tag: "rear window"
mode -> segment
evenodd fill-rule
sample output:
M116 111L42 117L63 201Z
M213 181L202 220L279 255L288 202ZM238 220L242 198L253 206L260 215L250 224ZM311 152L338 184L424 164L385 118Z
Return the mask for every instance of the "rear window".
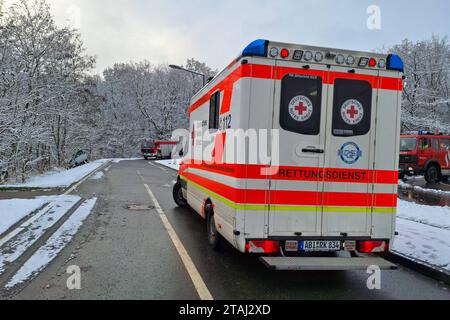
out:
M322 97L322 78L315 76L289 74L283 78L282 82L281 97L280 120L280 124L283 129L289 131L305 135L318 135L320 132L320 128Z
M415 151L417 147L417 139L415 138L401 138L400 143L400 151L406 152L409 151Z
M333 136L360 136L365 135L370 131L372 112L372 88L369 82L360 80L340 79L336 79L334 86L333 117Z

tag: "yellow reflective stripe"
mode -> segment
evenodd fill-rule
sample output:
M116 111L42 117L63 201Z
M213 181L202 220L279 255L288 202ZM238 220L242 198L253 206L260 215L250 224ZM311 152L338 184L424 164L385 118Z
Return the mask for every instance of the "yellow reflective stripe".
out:
M394 214L397 212L397 208L393 208L389 207L383 208L357 207L332 207L310 206L300 206L278 205L264 205L240 204L236 203L213 192L197 184L182 176L180 178L185 181L190 185L227 205L232 208L237 210L258 211L265 211L270 209L277 211L291 211L308 212L321 211L331 213L363 213L370 212L377 213Z

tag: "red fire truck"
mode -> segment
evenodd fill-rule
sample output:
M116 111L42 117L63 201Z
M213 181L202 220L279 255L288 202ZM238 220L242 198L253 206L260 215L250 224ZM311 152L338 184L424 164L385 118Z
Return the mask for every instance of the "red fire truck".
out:
M152 160L169 159L172 157L172 151L174 147L178 145L178 142L172 141L148 140L142 144L141 150L143 157L147 160L154 159Z
M406 175L424 175L427 182L432 183L436 183L442 180L448 179L450 175L450 135L438 134L422 131L406 134L401 136L400 156L400 177L402 178Z

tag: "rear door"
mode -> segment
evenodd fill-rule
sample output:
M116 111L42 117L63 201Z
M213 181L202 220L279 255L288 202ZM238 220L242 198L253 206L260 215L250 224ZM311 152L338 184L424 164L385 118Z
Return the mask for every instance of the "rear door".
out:
M279 163L272 163L273 166L280 165L278 173L270 178L269 205L269 236L320 236L322 232L322 200L323 181L320 174L323 170L325 158L324 152L328 94L326 84L329 74L325 65L309 64L309 68L302 68L298 63L285 61L277 61L274 102L273 129L279 131L280 146L279 155Z
M373 189L371 172L374 167L374 151L376 118L378 71L366 70L359 70L354 74L348 72L349 68L331 67L328 95L325 158L325 181L323 185L323 203L322 236L326 237L357 236L370 236L372 221ZM394 136L392 142L395 143Z

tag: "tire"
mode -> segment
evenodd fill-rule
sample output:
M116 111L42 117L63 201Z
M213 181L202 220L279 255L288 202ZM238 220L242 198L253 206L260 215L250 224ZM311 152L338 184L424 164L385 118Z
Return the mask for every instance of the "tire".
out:
M425 179L428 183L432 183L433 184L438 182L441 180L441 176L440 169L438 166L439 165L431 164L427 169L425 173Z
M212 249L218 251L220 250L221 242L221 237L220 233L216 230L213 208L211 204L207 204L205 207L205 212L207 220L207 235L208 243Z
M188 204L185 198L183 197L182 188L180 181L179 181L174 185L173 192L173 198L175 202L179 207L184 208L188 206Z

